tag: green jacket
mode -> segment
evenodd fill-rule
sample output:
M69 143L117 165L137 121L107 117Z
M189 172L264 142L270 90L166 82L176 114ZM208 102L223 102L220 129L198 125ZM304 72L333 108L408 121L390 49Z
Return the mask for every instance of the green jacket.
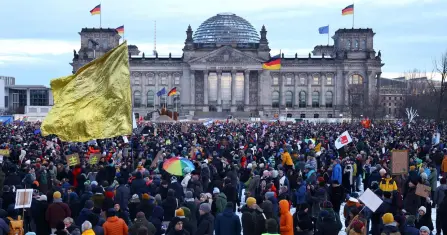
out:
M225 194L221 192L221 194L220 192L216 199L216 207L217 211L216 216L218 213L222 213L226 207L227 202L227 198Z

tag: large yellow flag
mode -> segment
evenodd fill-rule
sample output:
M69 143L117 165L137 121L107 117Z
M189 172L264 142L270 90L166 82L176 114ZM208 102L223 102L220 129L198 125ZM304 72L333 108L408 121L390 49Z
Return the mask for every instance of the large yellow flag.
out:
M110 51L103 56L87 64L81 68L73 75L52 80L51 85L55 104L43 122L41 128L42 135L56 134L63 141L83 142L94 139L100 139L131 134L132 130L132 107L131 98L130 75L128 63L128 53L127 42L124 43Z

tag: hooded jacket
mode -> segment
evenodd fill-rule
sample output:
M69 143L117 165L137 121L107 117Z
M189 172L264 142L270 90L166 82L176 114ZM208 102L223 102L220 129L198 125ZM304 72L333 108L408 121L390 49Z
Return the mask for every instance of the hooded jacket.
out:
M289 204L287 200L282 200L279 202L280 214L280 228L279 230L281 235L292 235L294 234L293 223L293 219L289 209Z
M108 218L104 224L103 223L104 235L128 235L128 227L124 221L116 216L113 216Z
M401 235L401 234L395 222L392 222L394 223L384 225L384 227L381 233L381 235Z
M225 235L229 234L234 235L240 235L241 233L241 223L239 218L232 210L232 208L225 208L224 212L219 214L216 218L214 227L215 233L215 235Z

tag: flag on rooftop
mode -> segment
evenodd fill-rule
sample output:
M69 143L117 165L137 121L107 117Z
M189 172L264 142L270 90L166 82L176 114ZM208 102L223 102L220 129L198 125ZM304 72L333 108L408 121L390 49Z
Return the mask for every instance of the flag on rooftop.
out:
M91 15L96 15L101 13L101 4L100 4L95 7L90 11Z
M124 25L121 26L117 28L116 27L116 31L117 31L119 35L123 35L124 33Z
M345 15L349 15L354 14L354 4L352 4L346 7L342 10L342 14L343 16Z
M321 27L319 29L318 28L319 34L328 34L329 32L329 26L330 25Z
M273 57L269 60L263 63L262 68L268 70L279 70L281 67L281 55L279 54Z
M75 74L68 76L55 79L51 81L51 87L54 98L54 106L42 123L41 130L43 136L54 134L64 141L81 142L85 142L94 139L101 139L110 138L123 135L128 135L132 133L132 109L130 79L130 74L128 64L128 50L127 43L125 42L101 57L96 59L80 68Z

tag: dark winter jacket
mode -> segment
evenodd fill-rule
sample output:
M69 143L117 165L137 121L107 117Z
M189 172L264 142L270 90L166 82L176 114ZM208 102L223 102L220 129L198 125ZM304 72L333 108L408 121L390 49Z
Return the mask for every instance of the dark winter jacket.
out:
M294 234L297 235L303 235L307 234L311 231L313 231L313 226L311 218L309 214L303 210L309 207L308 206L304 204L302 204L303 206L300 210L295 212L293 216L293 222ZM296 230L298 226L302 230L300 231Z
M155 207L155 204L153 200L150 200L142 199L140 204L138 206L137 204L137 209L135 215L133 215L134 216L136 216L136 213L140 212L140 211L144 213L146 218L149 219L152 215L153 211ZM132 215L131 214L131 219L132 217Z
M418 211L418 209L421 205L421 197L415 194L416 190L415 186L411 188L409 188L405 198L404 199L404 208L409 214L416 215Z
M50 228L48 222L45 217L45 213L48 209L48 205L47 201L38 201L36 200L32 202L31 208L31 212L32 218L33 218L36 225L36 234L39 235L46 235L50 233Z
M83 208L79 214L79 215L75 222L76 222L76 225L81 226L83 222L86 222L84 221L88 220L88 216L92 215L93 213L93 211L89 209L85 208Z
M164 220L169 221L175 216L175 211L179 205L178 206L178 201L173 195L169 195L162 203L162 206L164 210Z
M146 183L143 178L141 172L137 172L136 175L136 177L132 182L131 186L130 191L132 195L134 194L141 195L146 187Z
M405 226L404 230L404 234L407 235L419 235L419 229L418 229L413 226L408 225L406 226Z
M338 235L340 230L342 229L342 224L339 219L339 216L335 214L334 210L325 209L329 212L327 216L323 217L319 216L317 219L317 224L316 226L317 230L316 235Z
M60 202L55 202L50 205L49 206L46 212L46 219L49 223L50 224L50 228L56 228L57 223L62 219L69 217L71 217L71 211L68 205L64 203Z
M265 232L265 221L262 209L259 208L255 209L249 208L245 205L241 210L242 214L242 219L241 217L242 222L243 232L244 235L260 235Z
M115 198L115 203L119 204L120 206L120 208L127 210L128 208L128 204L130 197L130 188L126 185L121 185L116 189Z
M241 233L241 223L239 218L232 210L232 208L225 208L224 212L219 214L216 218L214 227L215 231L215 235L240 235Z
M159 206L156 206L153 211L151 218L149 220L155 227L157 230L157 231L156 235L160 235L164 234L165 231L162 229L162 225L164 212L163 208Z
M143 226L147 228L148 230L148 234L150 235L154 235L157 231L154 225L151 223L145 218L137 218L133 224L129 229L129 235L137 235L138 233L138 229Z
M213 235L214 231L214 218L210 213L206 213L206 214L200 216L198 223L198 227L196 233L196 235Z

